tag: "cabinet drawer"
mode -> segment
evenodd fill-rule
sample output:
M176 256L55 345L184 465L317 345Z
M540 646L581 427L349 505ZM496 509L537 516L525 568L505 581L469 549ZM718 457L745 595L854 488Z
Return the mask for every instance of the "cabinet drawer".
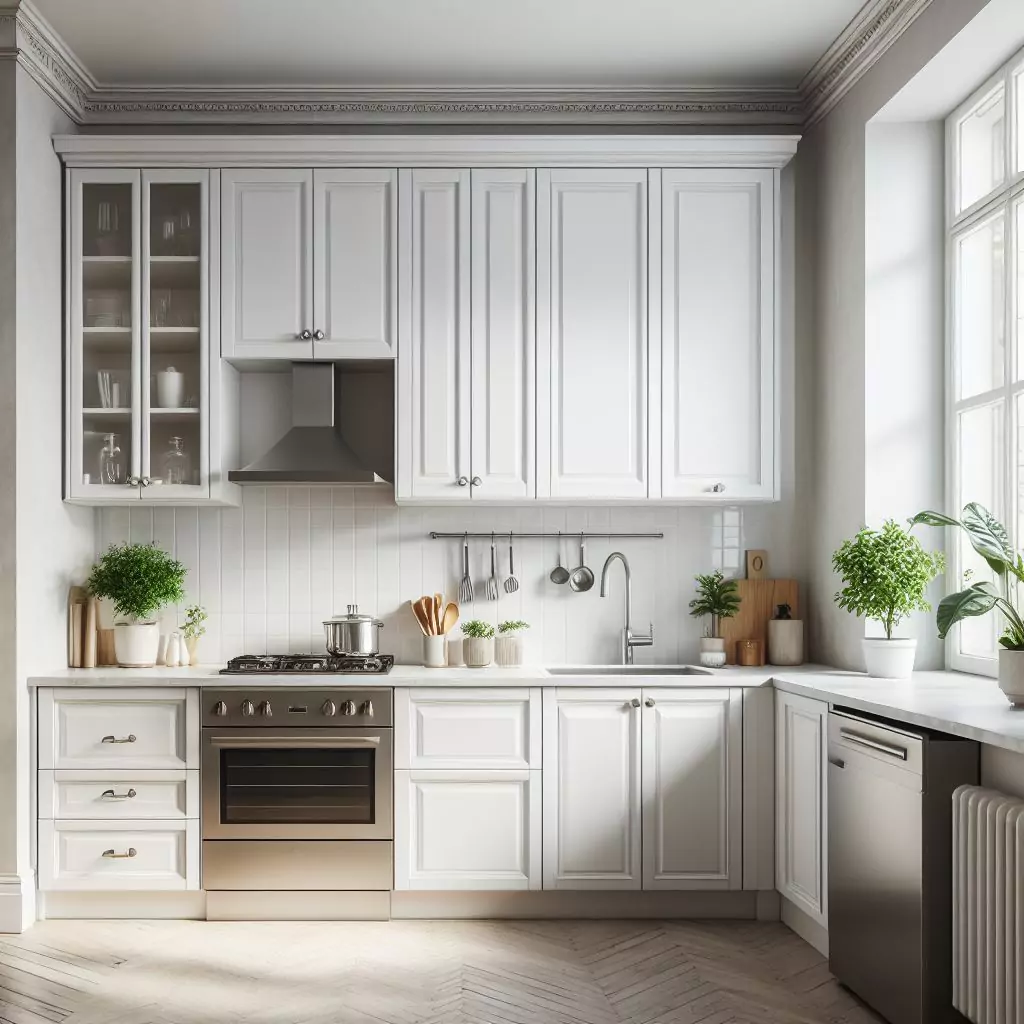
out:
M197 691L180 689L141 690L40 690L39 717L40 728L39 769L173 769L198 768L198 710Z
M539 689L441 689L419 690L405 688L395 690L396 769L503 769L518 770L541 767L541 701Z
M41 820L39 824L39 882L41 890L123 891L194 890L199 888L199 822L195 820L171 822L113 821L55 821Z
M39 817L45 819L132 820L143 819L156 820L198 818L199 794L198 771L175 770L126 772L122 771L89 772L44 770L39 772Z

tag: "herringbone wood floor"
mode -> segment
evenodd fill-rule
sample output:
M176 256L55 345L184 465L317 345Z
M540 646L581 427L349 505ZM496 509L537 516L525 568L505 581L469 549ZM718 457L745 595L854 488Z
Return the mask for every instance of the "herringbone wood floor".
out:
M877 1019L834 981L821 957L782 924L743 922L516 921L510 922L274 923L143 922L42 922L23 936L0 938L0 1020L6 1024L380 1024L873 1024Z

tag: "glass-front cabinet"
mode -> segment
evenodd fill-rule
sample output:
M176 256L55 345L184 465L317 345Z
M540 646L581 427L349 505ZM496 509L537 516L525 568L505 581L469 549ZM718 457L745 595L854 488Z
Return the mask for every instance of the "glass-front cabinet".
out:
M210 299L208 294L210 241L210 172L206 170L80 170L69 172L68 440L67 498L92 503L134 501L210 501Z

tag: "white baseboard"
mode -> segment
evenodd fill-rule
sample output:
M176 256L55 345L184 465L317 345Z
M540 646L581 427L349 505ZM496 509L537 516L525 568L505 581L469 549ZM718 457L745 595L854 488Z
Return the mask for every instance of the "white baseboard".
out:
M825 957L829 957L829 939L828 930L812 918L803 910L786 898L781 897L781 921Z
M30 871L23 874L0 874L0 933L17 934L26 931L36 921L36 895L34 874Z
M206 892L206 920L237 921L332 921L389 920L391 893L387 891L211 891Z

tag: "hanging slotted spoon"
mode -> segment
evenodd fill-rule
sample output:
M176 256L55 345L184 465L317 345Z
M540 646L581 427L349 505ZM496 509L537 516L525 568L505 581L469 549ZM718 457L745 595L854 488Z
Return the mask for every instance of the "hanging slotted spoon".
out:
M472 580L470 574L470 559L469 554L468 533L464 537L463 564L463 575L459 587L459 603L464 606L473 602L474 594Z
M498 594L498 585L496 571L496 553L494 536L492 533L491 538L491 547L490 551L491 559L491 572L489 577L486 582L486 596L488 600L497 600Z
M513 544L513 536L510 532L509 541L509 575L504 582L504 589L507 594L512 594L518 591L519 587L519 583L515 574Z

